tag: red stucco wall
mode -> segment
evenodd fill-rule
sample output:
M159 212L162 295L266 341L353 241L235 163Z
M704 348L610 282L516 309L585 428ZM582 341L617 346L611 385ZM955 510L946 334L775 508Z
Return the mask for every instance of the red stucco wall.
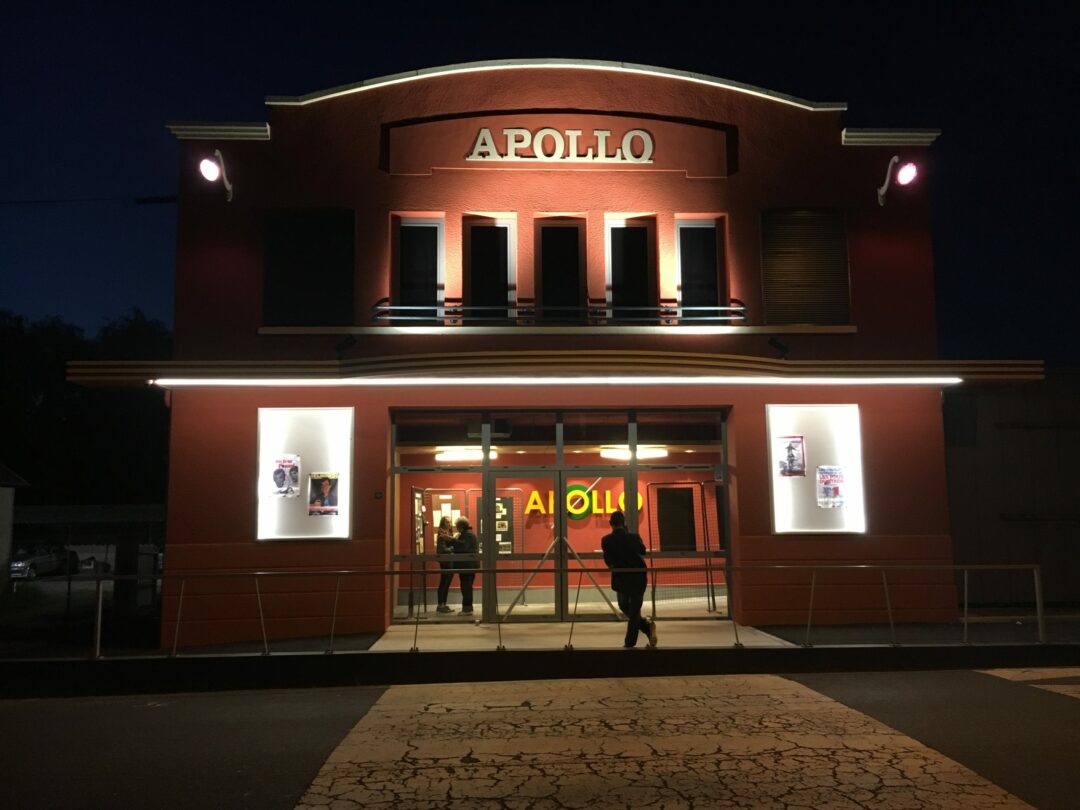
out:
M922 388L790 388L771 390L764 388L636 388L615 402L610 391L460 389L439 395L445 407L598 407L732 406L729 424L731 559L736 566L769 563L951 563L939 391ZM385 568L389 557L389 409L417 405L415 389L187 390L174 392L166 566L168 573L298 569ZM255 483L258 407L356 407L352 540L255 542ZM771 536L765 403L859 403L862 423L866 504L870 524L865 535ZM181 645L261 637L252 578L216 578L186 584L180 641ZM737 568L731 580L736 619L747 624L804 622L809 582L807 573L741 572ZM272 638L329 633L335 580L289 578L263 588L268 633ZM815 597L815 621L886 620L880 574L822 576ZM890 579L890 595L897 620L945 619L956 612L951 578L921 572ZM345 581L339 603L338 633L383 629L389 621L388 591L381 575ZM165 594L163 633L165 644L173 639L179 583L174 581Z
M377 88L306 105L270 108L272 139L268 142L185 142L181 153L176 345L178 358L325 356L336 340L260 335L262 240L260 218L263 208L337 206L357 210L355 323L369 324L371 305L391 292L391 216L424 213L445 216L446 294L461 294L462 218L471 214L510 214L517 218L517 260L520 295L531 296L535 260L533 221L561 213L584 220L590 297L603 297L604 213L643 214L655 218L661 295L673 295L675 218L686 215L723 217L726 229L729 294L747 303L750 324L763 324L760 266L760 214L765 208L832 207L847 211L852 295L859 335L803 335L792 341L792 358L929 358L936 352L926 183L893 194L887 207L878 207L875 192L895 147L841 146L841 113L808 110L735 91L655 76L629 76L588 70L520 70L432 77L419 82ZM585 131L594 123L656 131L656 165L608 168L550 163L526 169L464 161L482 125L493 129L539 121L577 122ZM444 349L448 338L460 351L489 348L490 338L457 335L367 338L351 351L367 356ZM769 354L766 336L730 336L709 340L674 335L657 339L665 345L738 354ZM221 147L237 190L231 203L198 176L196 165L212 146ZM532 338L510 334L498 341L504 348L529 348ZM626 347L631 341L619 336L597 336L597 347ZM716 144L723 137L725 176L716 176ZM573 339L554 338L551 348L572 348ZM908 146L905 156L923 151Z

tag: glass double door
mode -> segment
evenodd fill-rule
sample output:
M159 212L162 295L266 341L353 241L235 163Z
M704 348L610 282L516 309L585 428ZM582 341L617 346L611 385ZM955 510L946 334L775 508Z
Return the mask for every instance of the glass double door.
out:
M487 621L561 621L608 618L618 615L608 573L602 557L601 538L610 531L609 518L615 510L627 511L627 492L631 490L629 473L607 470L544 471L523 469L488 472L479 507L479 531L482 574L483 618Z

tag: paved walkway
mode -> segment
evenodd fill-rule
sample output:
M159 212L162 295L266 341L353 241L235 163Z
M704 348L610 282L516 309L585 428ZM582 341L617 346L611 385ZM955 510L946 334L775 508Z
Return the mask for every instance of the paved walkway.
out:
M427 623L393 625L369 648L373 651L408 651L414 644L421 651L477 650L495 650L501 643L507 650L559 650L570 644L577 649L621 649L625 632L625 622L594 621L573 623L543 622L506 624L471 622L437 624ZM731 648L737 640L746 647L793 647L792 643L752 627L735 625L728 620L707 619L703 620L675 620L658 622L661 649ZM638 646L644 647L644 639Z
M809 808L1021 808L1031 805L968 767L878 720L793 680L775 676L687 677L404 686L390 688L331 755L298 806L304 808L406 807L411 808L528 808L538 810L593 807L673 808L742 807L770 809ZM1017 701L998 707L997 743L1019 755L1006 737ZM971 672L954 674L992 686L1012 684ZM951 720L937 712L935 720L949 738ZM1062 773L1074 789L1078 786L1075 768ZM1050 798L1044 807L1073 807ZM870 675L903 679L909 672ZM1066 789L1058 798L1069 802L1075 793ZM920 703L898 708L911 713ZM1074 748L1058 752L1075 758ZM940 673L913 673L933 678Z

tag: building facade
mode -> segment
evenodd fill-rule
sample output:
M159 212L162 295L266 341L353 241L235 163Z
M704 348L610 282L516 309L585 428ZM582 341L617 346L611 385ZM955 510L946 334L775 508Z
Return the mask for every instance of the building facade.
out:
M936 130L845 130L842 103L817 103L706 76L625 64L554 61L479 63L398 75L297 98L270 98L268 123L170 125L181 142L175 343L172 363L73 363L70 378L89 383L154 383L165 390L172 412L163 638L192 644L324 634L382 630L399 619L458 620L435 612L439 572L434 533L441 517L468 517L480 536L475 617L485 621L612 616L598 549L611 512L621 508L647 541L654 570L653 607L661 617L716 616L756 625L805 622L811 573L806 565L947 565L952 562L941 401L943 386L1039 377L1040 363L954 363L936 360L933 274L926 183L898 186L895 169L924 159ZM898 621L943 620L956 614L956 593L947 571L895 570L884 589L880 571L819 573L816 621L884 621L887 601ZM253 571L280 572L256 586Z

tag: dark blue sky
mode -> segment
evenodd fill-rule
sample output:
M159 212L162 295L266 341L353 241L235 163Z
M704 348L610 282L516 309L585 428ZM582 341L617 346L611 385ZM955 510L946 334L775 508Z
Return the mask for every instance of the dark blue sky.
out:
M934 209L940 331L944 356L1047 358L1058 364L1076 365L1077 234L1080 169L1076 156L1079 38L1055 4L937 3L772 3L648 3L628 2L551 4L475 2L465 4L283 3L190 3L161 10L151 3L5 4L0 21L0 307L34 319L56 314L91 331L133 305L171 324L175 210L172 205L135 205L135 197L174 193L177 144L164 128L166 120L267 120L264 96L299 94L405 70L489 58L558 56L629 61L702 72L818 101L847 101L850 126L937 126L944 130L927 173Z

